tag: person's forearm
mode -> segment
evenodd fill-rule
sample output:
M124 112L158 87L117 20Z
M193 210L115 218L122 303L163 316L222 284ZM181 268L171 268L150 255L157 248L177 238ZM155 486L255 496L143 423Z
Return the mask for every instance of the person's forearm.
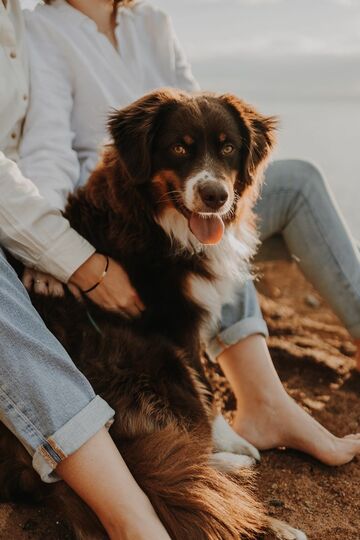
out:
M104 427L76 452L58 465L56 471L68 484L93 510L103 525L112 540L171 540L156 514L149 500L135 481L107 431Z
M16 163L8 159L0 151L0 187L1 191L0 206L0 245L6 248L27 266L38 269L51 274L63 282L67 282L71 276L96 250L74 230L70 226L69 222L63 217L60 211L52 207L39 193L36 187L30 180L23 176Z

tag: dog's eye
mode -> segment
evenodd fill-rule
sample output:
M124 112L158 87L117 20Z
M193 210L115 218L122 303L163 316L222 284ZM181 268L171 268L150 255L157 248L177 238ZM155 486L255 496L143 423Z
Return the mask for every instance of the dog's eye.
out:
M231 155L234 151L235 149L233 145L228 143L224 145L221 150L221 153L226 156Z
M185 146L180 144L175 144L172 148L173 153L179 156L182 156L187 155L188 152Z

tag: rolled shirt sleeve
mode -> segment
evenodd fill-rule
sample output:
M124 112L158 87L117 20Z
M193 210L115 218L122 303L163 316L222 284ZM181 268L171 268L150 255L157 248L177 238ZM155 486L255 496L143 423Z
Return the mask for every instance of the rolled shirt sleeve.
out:
M27 266L32 267L51 274L63 282L67 282L73 273L95 252L95 248L75 231L57 208L53 207L39 192L34 183L23 175L15 162L6 158L4 154L0 151L0 244L7 249Z

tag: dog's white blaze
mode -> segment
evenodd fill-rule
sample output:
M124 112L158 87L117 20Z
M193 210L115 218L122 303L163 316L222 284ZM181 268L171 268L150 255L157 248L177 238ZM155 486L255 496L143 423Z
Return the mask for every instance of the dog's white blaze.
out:
M190 211L194 208L195 204L196 185L201 181L219 182L219 180L214 173L207 169L203 169L203 170L187 180L184 193L184 201L185 205ZM223 215L227 214L230 210L232 206L233 202L233 198L229 192L228 188L224 182L224 187L228 194L228 199L225 205L221 209L217 214ZM210 216L212 214L204 213L200 213L201 216L202 214L205 218Z
M209 170L204 169L192 177L187 179L185 188L184 197L185 206L189 209L192 209L194 205L195 188L198 182L203 180L212 181L216 181L215 176Z

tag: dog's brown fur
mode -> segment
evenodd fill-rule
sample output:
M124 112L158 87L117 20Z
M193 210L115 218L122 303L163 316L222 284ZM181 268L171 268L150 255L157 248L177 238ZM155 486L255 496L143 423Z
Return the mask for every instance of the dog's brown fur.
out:
M242 219L251 220L252 195L246 195L247 190L257 191L257 173L273 144L274 119L266 119L231 96L192 97L172 90L153 93L115 115L110 123L115 143L106 149L102 160L86 186L70 197L66 213L73 227L97 248L122 264L147 307L145 314L140 320L132 322L104 311L89 302L79 304L69 293L62 299L33 296L33 300L50 329L58 337L95 389L116 411L115 421L111 429L111 435L137 481L148 496L173 540L231 540L256 537L268 522L262 507L255 499L249 487L249 475L242 472L231 477L214 470L208 462L212 451L211 430L212 411L201 377L199 327L207 316L206 310L191 299L184 288L189 274L196 274L206 280L214 279L206 252L192 253L177 249L154 219L154 215L168 211L171 200L156 205L156 189L149 179L157 177L149 162L154 129L162 109L188 103L190 109L206 102L210 108L215 101L224 105L238 121L247 142L234 179L239 198L238 211ZM44 485L31 468L30 458L15 438L3 427L0 433L0 490L2 499L32 498L37 494L61 502L61 508L73 526L77 539L102 539L105 534L98 520L82 501L63 484ZM90 323L87 310L96 322L100 333Z

